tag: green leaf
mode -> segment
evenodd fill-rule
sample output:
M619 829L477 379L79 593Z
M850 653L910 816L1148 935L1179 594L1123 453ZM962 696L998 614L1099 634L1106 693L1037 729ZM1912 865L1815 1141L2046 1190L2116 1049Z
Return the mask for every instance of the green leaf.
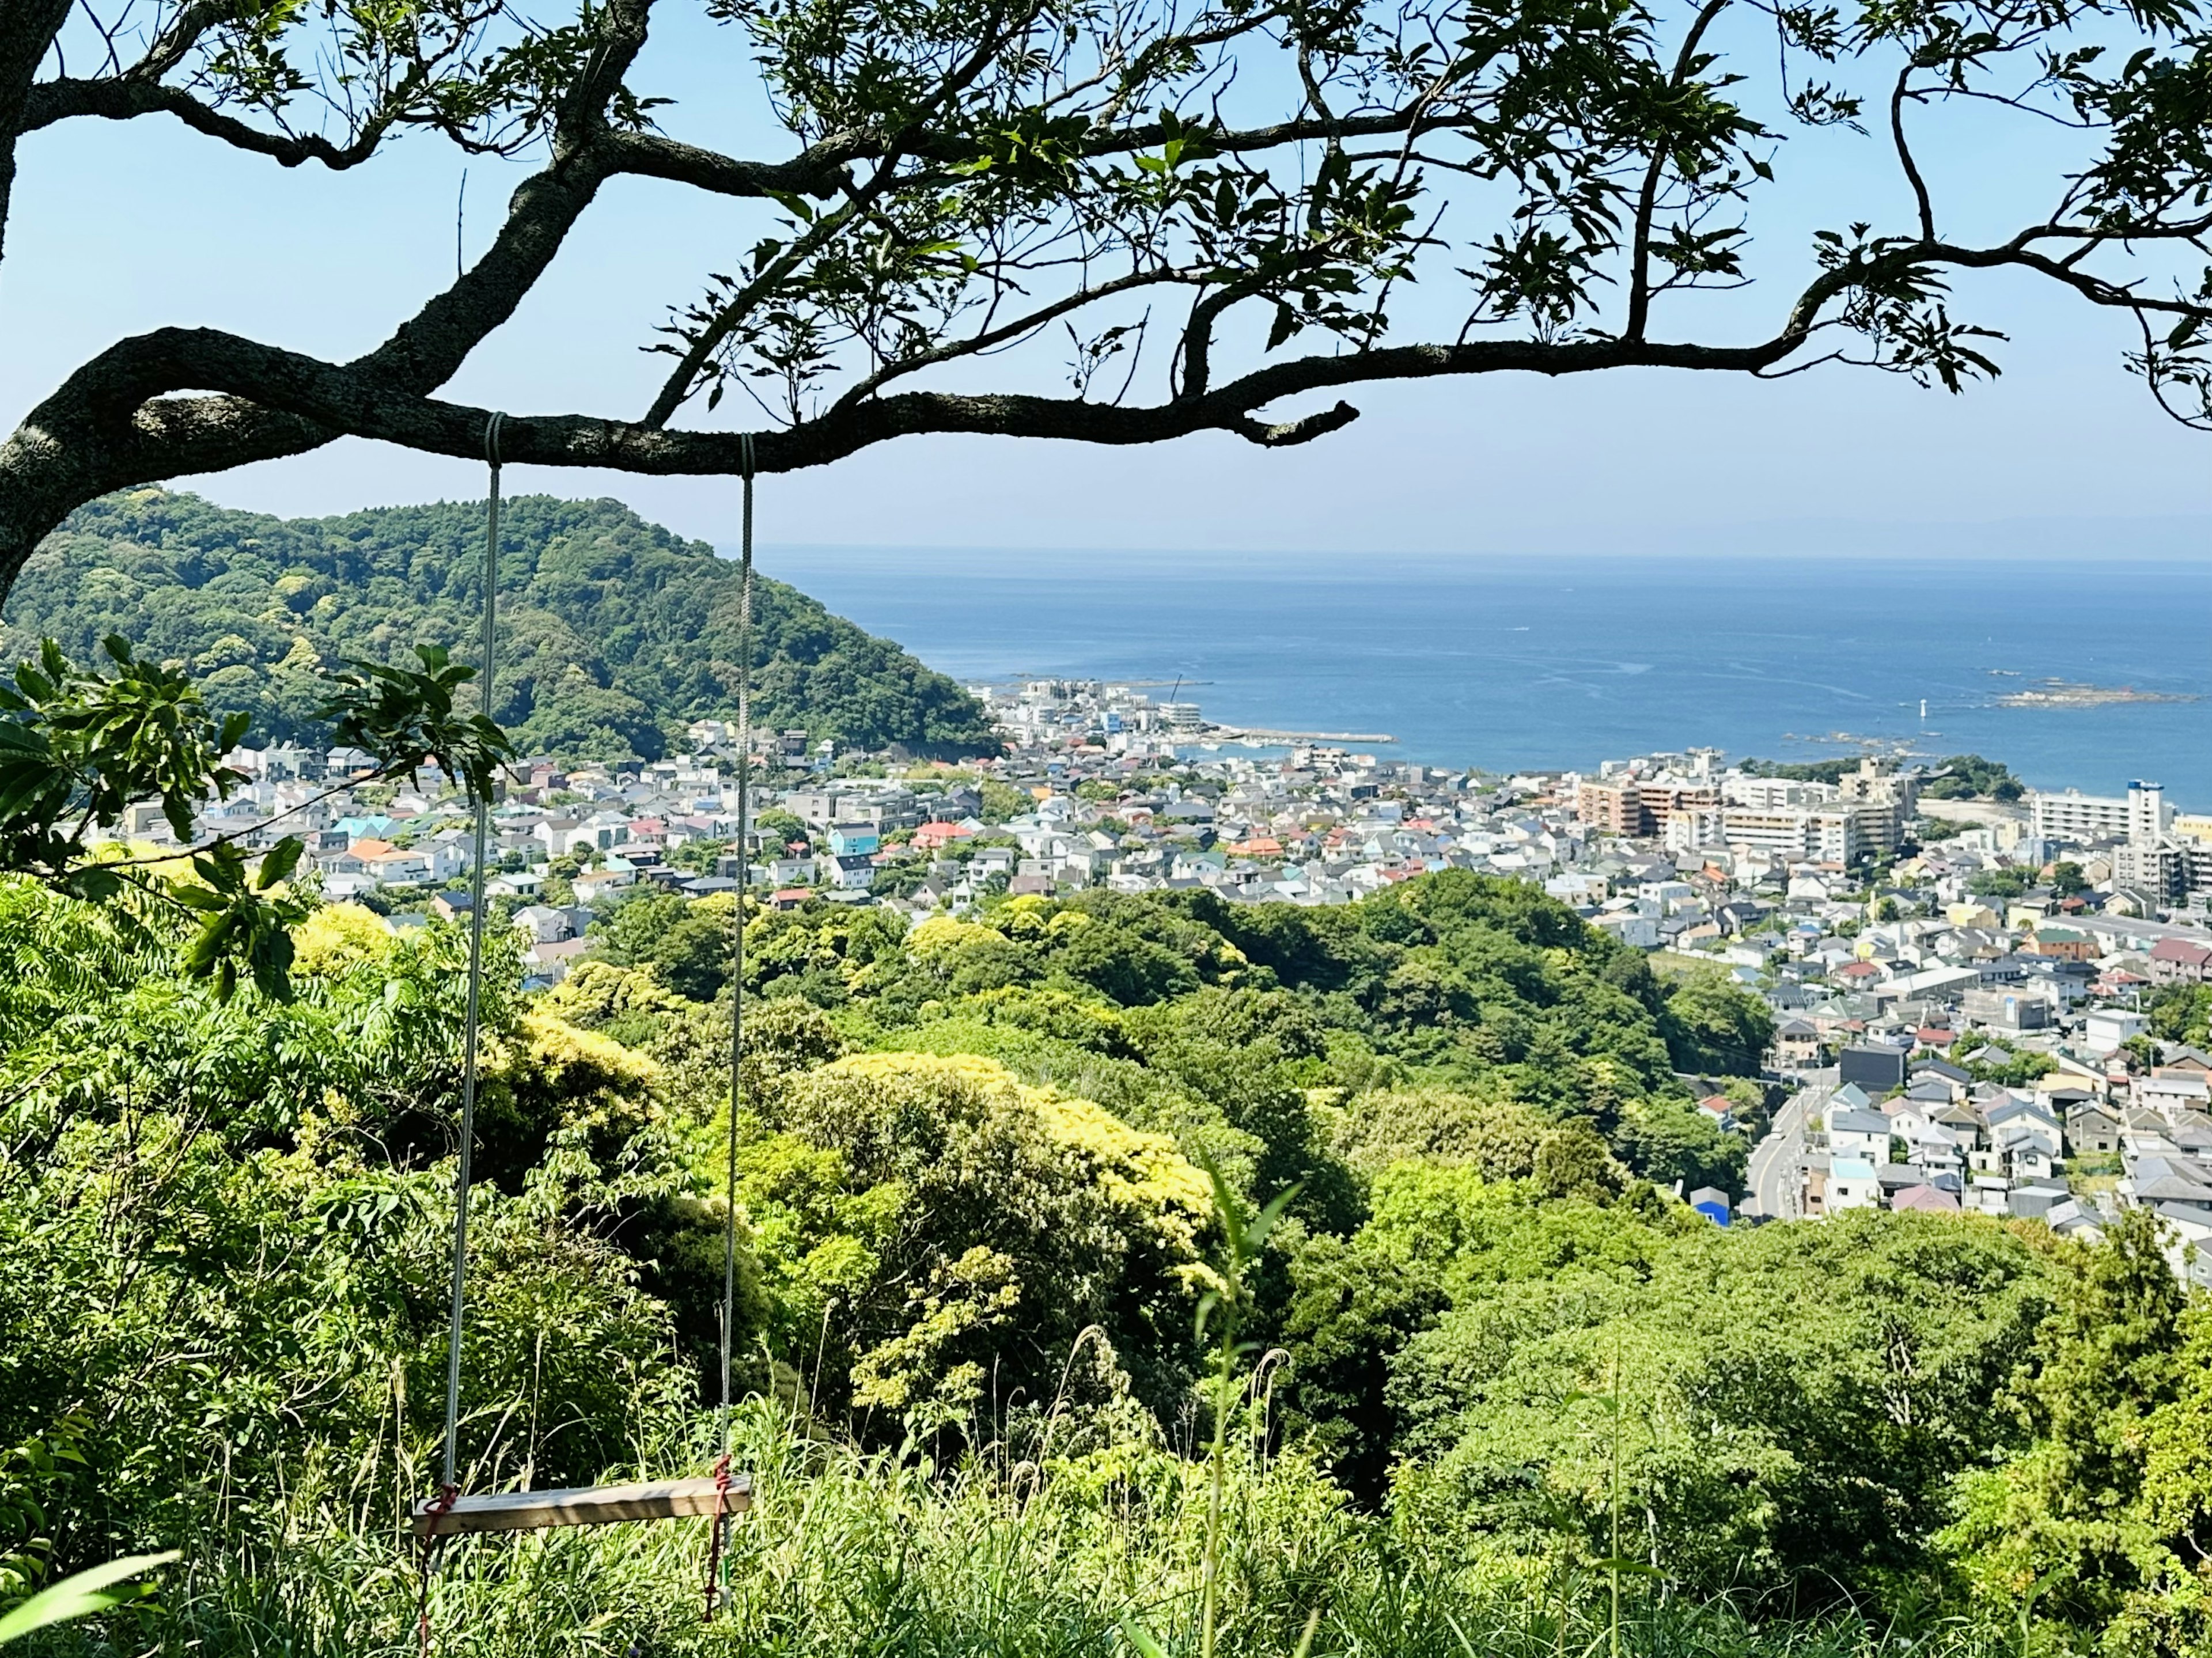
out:
M286 836L264 856L255 884L257 890L264 891L291 877L296 868L304 852L304 844L297 836Z
M0 1645L13 1642L41 1629L106 1610L146 1594L148 1589L118 1590L112 1587L147 1571L174 1562L182 1558L177 1550L160 1553L125 1558L72 1575L52 1585L0 1617Z
M1656 1578L1662 1576L1664 1573L1647 1562L1627 1557L1607 1557L1590 1563L1595 1570Z

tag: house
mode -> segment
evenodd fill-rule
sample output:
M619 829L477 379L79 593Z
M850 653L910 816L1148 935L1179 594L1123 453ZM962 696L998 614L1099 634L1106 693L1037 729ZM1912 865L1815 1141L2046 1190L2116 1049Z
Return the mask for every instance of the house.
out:
M2075 1106L2067 1114L2065 1136L2068 1151L2074 1157L2109 1155L2119 1151L2121 1126L2118 1117L2100 1105L2088 1101Z
M2148 973L2153 983L2162 986L2177 983L2203 983L2212 979L2212 946L2200 945L2180 938L2168 938L2160 940L2148 956Z
M465 890L454 891L441 891L431 901L430 910L442 920L449 921L466 919L473 906L472 894Z
M1852 1209L1875 1208L1880 1206L1881 1188L1873 1164L1864 1160L1848 1157L1833 1157L1826 1176L1826 1209L1830 1214Z
M617 869L611 868L585 872L574 878L571 884L578 903L587 904L598 898L635 884L635 871L628 868Z
M1998 1149L2004 1160L2006 1173L2016 1182L2025 1180L2046 1180L2053 1174L2054 1158L2033 1132L2014 1126L1998 1133Z
M1726 1227L1731 1224L1732 1208L1731 1200L1726 1193L1717 1188L1707 1187L1698 1188L1689 1194L1688 1202L1693 1210L1717 1225Z
M918 850L932 853L939 852L956 841L973 836L978 831L960 823L933 820L921 825L913 832L912 843Z
M1892 1163L1874 1164L1875 1178L1887 1206L1899 1191L1929 1183L1928 1172L1912 1163Z
M1817 1029L1807 1020L1794 1017L1779 1022L1776 1029L1772 1054L1774 1066L1778 1069L1801 1069L1816 1066L1821 1062L1822 1043Z
M2122 1188L2138 1205L2178 1202L2212 1206L2212 1169L2195 1160L2178 1156L2145 1155L2136 1158Z
M2190 1071L2212 1076L2212 1056L2186 1044L2172 1043L2165 1045L2160 1062L2154 1070L2154 1073L2164 1071Z
M2046 1218L2054 1208L2069 1200L2069 1190L2063 1181L2042 1178L2024 1181L2016 1178L2011 1195L2011 1212L2014 1216L2031 1218Z
M2084 1017L2083 1047L2090 1054L2103 1056L2115 1053L2131 1040L2144 1034L2148 1026L2148 1016L2141 1012L2117 1008L2092 1008Z
M1826 1116L1826 1130L1831 1157L1839 1162L1849 1159L1861 1160L1870 1165L1887 1163L1890 1159L1891 1126L1887 1119L1871 1110L1836 1109L1832 1107Z
M2132 1078L2130 1082L2131 1102L2136 1107L2170 1114L2179 1111L2203 1111L2212 1101L2207 1087L2212 1081L2201 1072L2155 1071L2149 1075Z
M1905 1187L1893 1195L1890 1206L1893 1211L1937 1213L1958 1213L1961 1210L1959 1199L1949 1193L1924 1183Z
M1905 1085L1907 1056L1902 1049L1856 1045L1844 1047L1838 1054L1838 1071L1843 1082L1857 1085L1876 1095L1885 1094Z
M2178 1151L2201 1162L2212 1162L2212 1118L2202 1110L2176 1110L2168 1118L2167 1139Z
M874 823L842 822L832 824L827 832L830 853L837 859L872 856L881 849L880 831Z
M1992 1175L1977 1174L1967 1194L1965 1206L1984 1213L2002 1217L2010 1216L2011 1212L2011 1185L2009 1180Z
M1631 911L1601 913L1592 921L1628 947L1642 950L1656 949L1660 942L1659 926L1656 920Z
M1971 1023L2016 1032L2050 1029L2057 1023L2057 1000L2040 989L2023 987L2017 989L1984 988L1969 991L1961 999L1961 1012ZM1997 963L1991 963L1983 975L1987 979L1991 970L2001 972L2007 970Z
M533 944L554 943L574 936L574 931L568 911L542 905L532 905L515 911L511 922L516 930L526 932Z
M2064 1137L2058 1115L2041 1102L2009 1098L2005 1103L1990 1107L1983 1115L1987 1133L1993 1145L2003 1150L2011 1133L2030 1136L2047 1157L2055 1158L2063 1156Z
M1931 1079L1939 1079L1949 1087L1954 1097L1963 1098L1972 1079L1970 1072L1948 1060L1930 1055L1922 1055L1912 1061L1910 1076L1915 1084Z
M2047 1226L2060 1236L2075 1238L2093 1244L2102 1242L2104 1232L2092 1215L2082 1208L2077 1200L2069 1199L2053 1207L2044 1218Z
M386 846L384 850L362 857L359 847L374 842L356 842L351 852L361 859L363 872L381 885L422 884L431 878L431 859L426 853Z
M2021 945L2022 953L2047 958L2073 962L2094 962L2105 952L2098 938L2080 930L2055 925L2037 926L2029 939Z
M533 944L525 954L530 977L547 984L556 982L566 975L574 958L589 947L589 940L580 937Z
M598 843L594 831L580 819L562 817L548 817L535 825L534 835L544 847L549 858L568 856L596 849Z
M859 853L838 854L826 852L817 859L817 869L823 884L834 891L865 890L872 887L877 869L871 855Z

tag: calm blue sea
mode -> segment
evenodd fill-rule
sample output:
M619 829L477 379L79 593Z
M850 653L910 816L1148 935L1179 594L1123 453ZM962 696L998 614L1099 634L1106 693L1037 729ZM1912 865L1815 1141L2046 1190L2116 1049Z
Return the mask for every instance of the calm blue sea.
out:
M2006 761L2032 785L2116 792L2136 776L2160 780L2184 807L2212 809L2212 562L1804 558L1189 556L784 548L763 552L761 567L964 681L1048 676L1174 681L1213 719L1265 727L1391 732L1401 757L1446 765L1578 767L1640 752L1710 744L1739 756L1801 760L1852 751L1833 734L1907 741L1934 755L1972 750ZM1996 698L2045 677L2199 695L2207 700L2046 710L2001 708Z

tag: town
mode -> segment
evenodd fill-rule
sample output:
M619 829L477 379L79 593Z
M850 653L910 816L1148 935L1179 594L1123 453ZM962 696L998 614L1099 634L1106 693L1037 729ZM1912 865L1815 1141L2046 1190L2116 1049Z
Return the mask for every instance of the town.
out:
M1004 756L956 766L839 753L799 731L754 733L750 836L740 856L738 730L720 720L692 725L685 758L604 766L534 758L518 766L491 817L486 921L520 932L531 985L550 986L592 947L593 927L637 890L704 898L745 887L768 905L870 904L917 918L1098 886L1125 892L1203 888L1233 903L1340 904L1429 871L1462 868L1533 883L1668 972L1719 971L1765 999L1776 1022L1761 1114L1714 1093L1703 1107L1724 1128L1762 1127L1744 1193L1685 1194L1722 1224L1887 1207L2039 1217L2058 1232L2095 1237L2123 1206L2151 1206L2166 1223L2177 1269L2211 1280L2212 1155L2212 1053L2156 1035L2147 1004L2169 987L2212 984L2212 817L2179 813L2151 781L2112 798L2000 787L1990 799L1931 762L1887 757L1794 767L1735 765L1710 748L1605 762L1595 770L1484 774L1310 742L1246 750L1193 704L1100 683L1044 680L976 689L1006 738ZM405 786L362 784L367 756L274 748L242 756L248 781L196 827L255 844L301 834L325 898L363 903L400 932L466 915L474 828L460 794L428 774ZM131 832L158 845L169 830L148 810Z

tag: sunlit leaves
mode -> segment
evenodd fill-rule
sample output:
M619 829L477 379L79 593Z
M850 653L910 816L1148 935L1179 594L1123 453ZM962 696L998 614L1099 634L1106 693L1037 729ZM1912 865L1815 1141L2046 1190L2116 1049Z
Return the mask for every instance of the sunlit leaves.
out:
M111 635L103 647L114 669L111 674L71 664L52 640L43 641L39 659L18 666L12 686L0 685L0 866L57 876L75 862L90 833L118 828L132 804L155 803L179 839L188 838L196 807L206 798L225 798L244 776L222 762L245 733L241 716L217 722L180 669L137 658L126 641Z
M194 843L197 816L209 803L228 799L246 776L223 762L246 733L245 714L216 719L178 665L148 661L117 636L104 643L110 670L75 665L50 639L0 691L0 872L28 875L74 898L118 907L131 926L155 908L189 914L198 928L185 948L184 967L228 1000L244 975L270 998L289 996L292 927L311 910L313 901L292 889L304 849L297 836L254 834L264 848L250 853L240 831ZM339 741L369 751L383 775L434 764L480 797L489 795L496 766L512 752L505 734L487 718L457 714L453 694L474 674L436 647L422 647L420 671L362 664L341 678L323 717L335 720ZM130 821L133 808L155 806L181 850L149 853L133 846L146 829Z

